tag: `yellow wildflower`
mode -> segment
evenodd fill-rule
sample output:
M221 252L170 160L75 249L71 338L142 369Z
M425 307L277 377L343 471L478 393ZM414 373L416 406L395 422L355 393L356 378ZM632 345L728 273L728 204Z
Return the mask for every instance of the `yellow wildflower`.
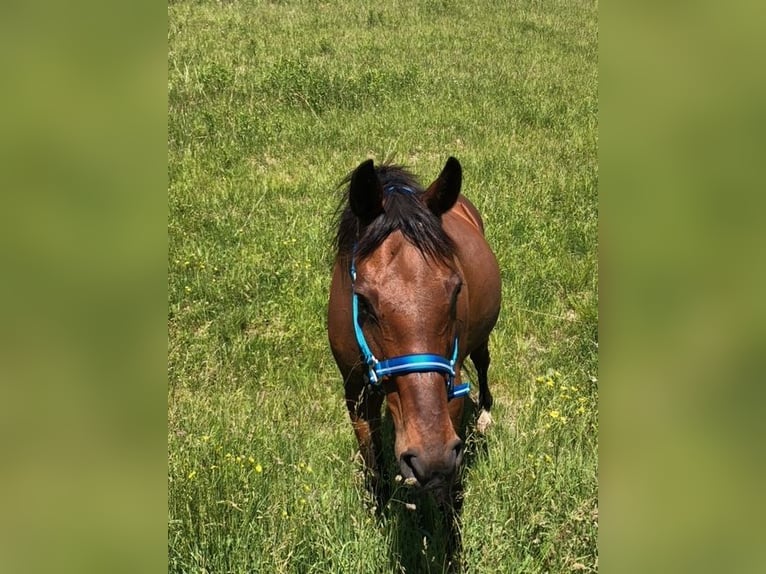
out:
M549 416L552 418L557 419L560 417L560 412L557 410L553 410L549 412Z
M188 475L187 479L188 478L190 480L194 479L197 473L196 474L196 470L192 470Z
M255 467L255 472L257 473L261 473L262 471L263 470L261 465L260 464L256 464Z

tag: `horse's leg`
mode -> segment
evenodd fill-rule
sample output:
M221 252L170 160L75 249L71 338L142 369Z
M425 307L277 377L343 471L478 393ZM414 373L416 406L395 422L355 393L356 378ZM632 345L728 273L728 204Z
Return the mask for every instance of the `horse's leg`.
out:
M489 389L488 380L488 371L491 360L487 340L473 351L470 354L471 359L477 371L479 386L479 401L480 413L477 422L477 430L483 434L492 422L492 418L490 412L492 405L493 399Z
M380 414L382 403L382 397L373 395L364 388L360 391L346 386L346 402L352 424L358 443L361 456L364 463L367 487L372 491L378 505L378 510L382 508L383 493L381 491L381 469L382 443L380 427L382 422Z

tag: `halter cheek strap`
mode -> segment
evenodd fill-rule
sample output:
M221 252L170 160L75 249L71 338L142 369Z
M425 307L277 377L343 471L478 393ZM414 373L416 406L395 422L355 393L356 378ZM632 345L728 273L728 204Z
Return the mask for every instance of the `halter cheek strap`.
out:
M447 392L448 400L459 397L468 396L470 389L470 383L465 383L455 386L455 367L458 355L459 343L457 334L454 338L452 356L448 359L440 355L424 353L403 355L379 361L372 352L364 336L359 317L359 307L358 296L353 289L353 285L356 279L355 261L352 256L350 272L352 282L352 312L355 337L364 361L368 369L367 376L369 385L374 388L380 388L384 377L392 377L415 373L438 372L447 375Z

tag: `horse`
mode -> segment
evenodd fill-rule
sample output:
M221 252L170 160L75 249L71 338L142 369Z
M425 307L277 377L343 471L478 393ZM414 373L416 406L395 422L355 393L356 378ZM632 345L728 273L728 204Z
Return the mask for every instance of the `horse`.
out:
M465 400L469 395L469 384L462 381L460 368L469 355L475 367L479 385L480 426L489 423L492 400L487 377L490 362L489 337L500 312L501 286L498 263L484 236L484 223L476 207L461 194L462 168L458 160L450 156L436 180L424 189L413 174L401 166L386 163L376 166L371 158L361 163L340 183L346 187L336 220L335 253L329 297L327 329L330 346L344 383L346 405L367 473L376 489L382 472L381 410L384 400L394 428L394 452L399 470L398 481L419 491L443 489L453 483L463 457L464 440L459 436Z

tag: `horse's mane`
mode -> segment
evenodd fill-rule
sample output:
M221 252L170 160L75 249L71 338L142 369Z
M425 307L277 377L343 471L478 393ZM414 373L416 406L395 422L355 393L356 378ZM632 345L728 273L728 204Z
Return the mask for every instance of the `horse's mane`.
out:
M402 166L390 164L382 164L375 167L376 173L385 192L383 212L364 228L351 210L349 203L350 182L353 172L349 173L342 181L338 187L345 186L341 203L336 214L336 224L335 247L338 258L349 258L352 254L359 260L371 254L393 231L400 231L409 242L427 256L436 259L449 260L454 254L455 248L454 244L442 227L441 218L432 213L420 198L424 191L414 175Z

